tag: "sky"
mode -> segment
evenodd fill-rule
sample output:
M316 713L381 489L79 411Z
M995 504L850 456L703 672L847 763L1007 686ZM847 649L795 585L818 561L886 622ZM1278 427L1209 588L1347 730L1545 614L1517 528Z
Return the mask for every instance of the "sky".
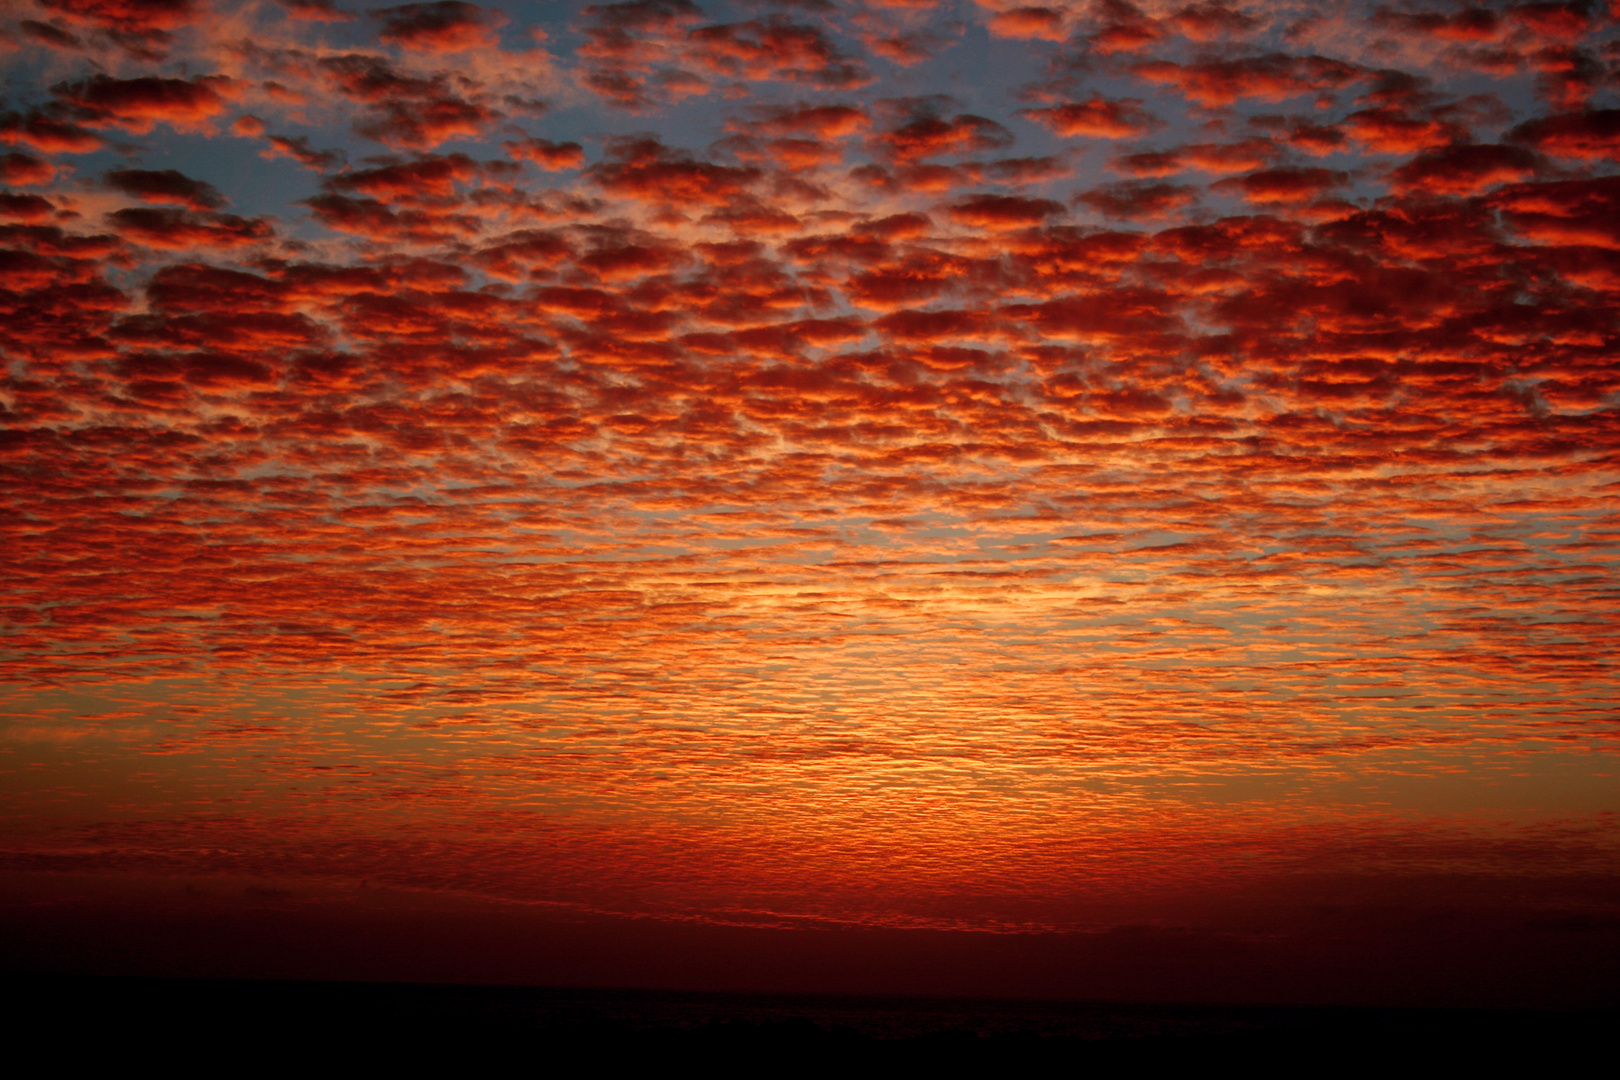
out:
M1077 3L1031 8L1000 0L637 0L606 4L433 2L362 10L325 0L0 0L0 605L0 918L9 963L36 970L1384 1003L1620 1004L1619 591L1620 3Z

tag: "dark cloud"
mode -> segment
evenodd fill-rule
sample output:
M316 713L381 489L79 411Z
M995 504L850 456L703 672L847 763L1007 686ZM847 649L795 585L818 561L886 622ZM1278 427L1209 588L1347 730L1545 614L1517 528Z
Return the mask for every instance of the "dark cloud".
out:
M1559 114L1533 119L1517 126L1508 135L1509 140L1526 144L1555 156L1586 159L1620 159L1620 108Z
M273 227L263 219L246 219L230 214L199 213L177 208L128 208L108 214L108 224L119 234L146 247L179 250L198 248L233 248L259 243L273 237Z
M49 161L31 154L13 151L0 155L0 184L37 185L49 182L56 175L56 168Z
M1106 185L1083 192L1076 196L1077 202L1109 217L1127 219L1147 219L1164 217L1194 202L1197 198L1197 188L1169 183L1125 182Z
M165 123L180 131L208 131L211 119L225 110L236 89L236 81L224 76L201 76L185 79L145 76L129 79L116 79L100 73L81 81L57 83L50 89L54 97L72 110L75 120L92 127L119 127L138 134L148 132L158 123Z
M113 189L149 202L176 205L199 211L217 210L225 204L225 198L212 185L190 178L174 169L160 170L123 169L110 171L103 176L104 182Z
M499 9L482 8L462 0L437 0L427 3L416 3L370 10L369 14L383 23L379 37L382 41L425 52L458 52L476 48L494 47L497 43L496 30L508 21L507 15Z
M1046 219L1065 210L1063 204L1052 200L1036 199L986 194L972 196L950 206L947 211L951 219L961 224L991 229L1013 228L1039 224Z

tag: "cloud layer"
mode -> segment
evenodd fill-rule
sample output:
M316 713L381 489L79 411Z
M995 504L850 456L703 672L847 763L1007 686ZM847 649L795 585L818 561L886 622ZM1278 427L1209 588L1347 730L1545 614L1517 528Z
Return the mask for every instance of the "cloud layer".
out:
M1620 23L1602 4L1417 5L888 3L711 5L655 0L581 6L542 26L525 10L451 2L380 8L39 0L3 25L13 84L33 87L0 113L0 318L7 789L11 857L91 869L359 878L601 910L726 920L998 929L1079 929L1096 897L1159 896L1331 866L1348 873L1613 874L1615 686L1620 276Z

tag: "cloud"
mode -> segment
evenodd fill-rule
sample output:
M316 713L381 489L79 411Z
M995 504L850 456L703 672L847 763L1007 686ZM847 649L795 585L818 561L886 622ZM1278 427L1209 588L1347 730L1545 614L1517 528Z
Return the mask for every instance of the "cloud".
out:
M146 247L184 251L196 248L234 248L263 242L274 235L272 226L262 219L248 219L226 214L201 214L178 208L127 208L107 215L108 224L121 235Z
M1355 112L1344 119L1343 128L1352 137L1373 152L1403 154L1447 145L1462 139L1465 133L1457 124L1443 120L1425 117L1415 117L1399 107L1381 107Z
M1285 168L1262 170L1218 181L1212 185L1212 190L1239 194L1248 201L1260 204L1287 204L1307 202L1349 182L1347 173L1321 168Z
M1100 186L1078 194L1075 201L1109 217L1125 219L1151 219L1165 217L1197 200L1197 190L1189 186L1164 183L1125 182Z
M1533 119L1517 126L1507 136L1510 141L1523 143L1554 156L1587 159L1620 158L1620 108L1559 114Z
M83 49L84 44L80 38L58 26L30 20L22 20L18 25L24 34L51 47L76 51Z
M1502 28L1502 21L1498 13L1487 8L1471 6L1452 12L1421 11L1417 12L1401 11L1385 7L1375 8L1370 21L1373 26L1398 31L1403 34L1427 36L1447 41L1466 42L1490 41L1498 36Z
M162 60L174 39L172 31L198 21L207 9L195 0L39 0L40 6L51 12L57 21L98 31L108 41L120 47L136 59L151 61ZM77 38L56 26L34 22L28 29L29 35L56 47L78 48Z
M1127 155L1115 159L1110 165L1114 170L1137 176L1154 177L1172 175L1190 168L1221 174L1257 169L1271 162L1279 154L1279 148L1268 139L1252 139L1236 144L1195 144L1164 151L1153 151Z
M941 155L983 151L1002 148L1013 144L1014 138L1002 125L991 119L971 114L961 114L948 118L933 114L929 108L894 128L876 133L868 139L875 153L903 162L915 161Z
M427 150L458 136L476 137L501 114L485 103L462 96L457 80L444 73L424 77L402 72L380 57L352 53L322 58L317 66L332 88L367 107L354 125L356 133L399 149Z
M327 179L326 186L334 191L357 192L387 203L409 203L435 201L454 196L457 183L465 184L478 178L482 172L480 165L466 154L424 155L411 160L394 162L367 169L347 171Z
M171 30L194 22L203 15L204 8L194 0L40 0L41 5L74 23L133 33L140 33L155 30Z
M1180 9L1168 21L1179 32L1189 38L1200 41L1218 40L1224 37L1241 35L1262 25L1262 20L1216 0L1206 0Z
M45 221L56 216L58 210L49 200L37 195L0 192L0 215L8 219L29 222Z
M972 196L950 206L946 211L951 219L961 224L995 230L1035 225L1064 210L1063 204L1056 201L986 194Z
M686 152L666 147L656 139L625 138L609 141L604 159L586 172L591 182L610 194L651 202L670 202L712 205L727 202L741 194L760 179L761 171L754 168L739 168L700 161Z
M13 144L24 143L46 153L87 153L100 148L104 140L96 134L76 124L50 118L38 112L23 114L12 112L0 115L0 140Z
M801 105L757 107L755 111L756 121L765 131L779 134L808 135L826 139L845 138L868 129L871 119L863 109L849 105Z
M289 137L281 136L266 136L270 147L260 155L272 159L278 156L288 157L315 171L328 171L343 164L344 154L337 150L313 150L308 136Z
M355 16L350 12L338 8L333 0L275 0L292 18L317 22L340 22L352 20Z
M1539 163L1535 155L1519 147L1490 144L1463 144L1424 152L1393 171L1390 178L1391 189L1400 193L1422 192L1439 195L1471 195L1497 185L1521 180L1539 171Z
M157 123L165 123L178 131L206 133L212 131L211 119L225 110L238 89L235 81L225 76L197 76L188 80L148 76L119 80L100 73L81 81L59 83L50 88L55 99L71 108L76 120L91 127L118 127L137 134L149 133Z
M1062 41L1066 36L1064 12L1056 8L1044 7L1023 7L1001 12L992 17L987 27L994 36L1016 39L1035 39Z
M56 168L52 163L34 155L13 151L0 156L0 183L29 186L48 183L56 174Z
M372 9L368 14L384 23L378 40L414 50L433 53L455 53L480 48L494 48L498 46L497 30L508 21L507 15L498 9L489 9L459 0L436 0L429 3L414 3L388 8Z
M1361 78L1364 74L1353 64L1318 55L1299 56L1271 53L1244 59L1204 59L1185 64L1159 60L1141 62L1134 65L1134 72L1150 82L1174 86L1190 100L1207 107L1230 106L1243 99L1276 102L1305 94L1336 90Z
M1100 54L1107 55L1123 52L1134 52L1163 39L1167 34L1161 23L1125 0L1100 0L1093 6L1093 14L1098 24L1097 29L1089 35L1088 41L1091 48Z
M1140 99L1111 100L1098 96L1084 102L1071 102L1060 105L1022 110L1019 115L1048 127L1058 135L1116 139L1139 137L1163 126L1162 121L1145 110Z
M198 211L217 210L225 204L225 198L211 185L188 177L174 169L155 170L122 169L109 171L102 178L108 187L148 202L175 205Z
M558 170L578 168L584 166L585 158L582 146L575 142L555 142L544 139L527 138L503 144L510 156L516 160L527 161L547 170Z
M718 77L757 80L784 80L828 88L846 88L870 82L868 72L845 57L819 28L776 17L742 23L709 25L695 28L686 35L687 55L692 63Z
M1504 212L1510 224L1520 235L1535 242L1555 244L1583 244L1612 249L1620 248L1620 177L1598 178L1509 185L1493 195L1492 203Z

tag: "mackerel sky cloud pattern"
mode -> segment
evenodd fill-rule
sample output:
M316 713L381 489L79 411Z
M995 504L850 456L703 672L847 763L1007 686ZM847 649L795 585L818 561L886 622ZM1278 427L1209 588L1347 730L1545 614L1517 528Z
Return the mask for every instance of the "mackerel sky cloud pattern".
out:
M1212 899L1353 878L1387 899L1426 875L1491 883L1558 917L1620 920L1616 557L1620 555L1620 5L1569 3L1003 3L990 0L548 4L440 2L367 9L318 0L7 0L0 23L0 304L3 859L18 870L393 886L590 913L752 925L1088 933L1214 910Z

